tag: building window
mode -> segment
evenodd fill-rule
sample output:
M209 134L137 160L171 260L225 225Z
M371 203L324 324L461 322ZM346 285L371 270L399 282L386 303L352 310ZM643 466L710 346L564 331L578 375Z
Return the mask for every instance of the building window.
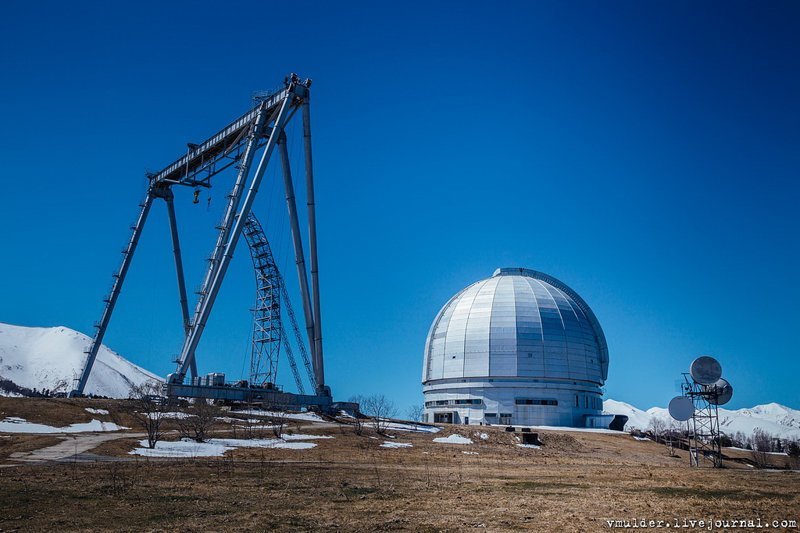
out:
M479 399L460 399L454 401L455 405L479 405L481 404L481 400Z
M475 398L477 399L467 399L445 400L428 401L424 403L426 407L442 406L465 405L481 405L483 400Z
M558 401L554 399L539 399L519 398L515 398L515 405L532 405L553 406L558 406Z

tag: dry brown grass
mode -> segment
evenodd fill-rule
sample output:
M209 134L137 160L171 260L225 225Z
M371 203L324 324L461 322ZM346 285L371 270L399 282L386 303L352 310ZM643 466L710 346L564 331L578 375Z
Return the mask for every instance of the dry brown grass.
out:
M432 435L395 432L398 441L414 443L411 449L380 449L384 438L371 434L357 436L348 428L308 428L306 423L294 423L291 431L332 435L336 438L319 440L312 450L236 449L223 458L184 460L143 460L120 463L73 463L0 469L0 529L49 530L304 530L372 531L377 530L452 531L479 528L497 531L520 529L539 531L591 531L607 529L604 519L631 518L660 519L726 517L797 520L800 513L800 478L797 472L766 472L735 464L723 469L690 469L684 452L677 458L668 457L663 446L618 435L554 432L540 433L544 446L539 450L518 448L514 435L488 428L445 427L436 437L456 433L472 438L475 444L466 446L432 443ZM93 452L131 458L127 453L135 442L120 440L104 444ZM480 431L490 435L486 441L476 436Z

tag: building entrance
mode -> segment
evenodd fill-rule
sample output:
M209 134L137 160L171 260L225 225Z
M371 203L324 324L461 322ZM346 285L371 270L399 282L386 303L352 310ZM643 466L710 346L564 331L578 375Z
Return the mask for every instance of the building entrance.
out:
M445 413L434 413L434 423L446 423L453 424L453 412L447 412Z

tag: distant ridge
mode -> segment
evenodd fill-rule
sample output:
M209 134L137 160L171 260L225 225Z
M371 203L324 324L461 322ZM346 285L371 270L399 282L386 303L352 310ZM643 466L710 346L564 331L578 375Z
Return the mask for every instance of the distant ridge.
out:
M21 388L42 390L48 389L54 392L70 392L74 377L80 373L85 359L84 349L92 342L88 336L64 326L46 328L18 326L0 323L0 381L6 380ZM127 398L131 384L139 384L148 380L162 380L158 376L128 361L106 347L101 346L86 388L86 393L117 398ZM12 392L14 388L6 386L0 391L0 395L17 395Z
M775 403L770 403L749 408L744 408L736 410L719 409L719 416L721 431L729 436L739 431L749 436L756 427L781 438L800 438L800 411ZM648 427L652 418L659 418L669 421L671 419L666 408L654 407L644 411L624 402L609 399L604 401L604 409L605 413L627 415L629 419L625 430L636 428L644 430Z

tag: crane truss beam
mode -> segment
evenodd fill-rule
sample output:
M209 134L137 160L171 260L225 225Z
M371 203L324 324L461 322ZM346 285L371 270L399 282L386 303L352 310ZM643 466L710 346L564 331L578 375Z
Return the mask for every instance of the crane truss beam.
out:
M235 164L241 159L248 136L260 114L274 112L284 100L293 96L290 85L261 100L259 104L229 124L219 132L200 144L191 145L187 153L160 171L149 176L154 183L179 184L193 187L200 186L210 186L210 177ZM271 134L271 129L267 128L263 133L264 139L259 140L257 148L262 147Z

